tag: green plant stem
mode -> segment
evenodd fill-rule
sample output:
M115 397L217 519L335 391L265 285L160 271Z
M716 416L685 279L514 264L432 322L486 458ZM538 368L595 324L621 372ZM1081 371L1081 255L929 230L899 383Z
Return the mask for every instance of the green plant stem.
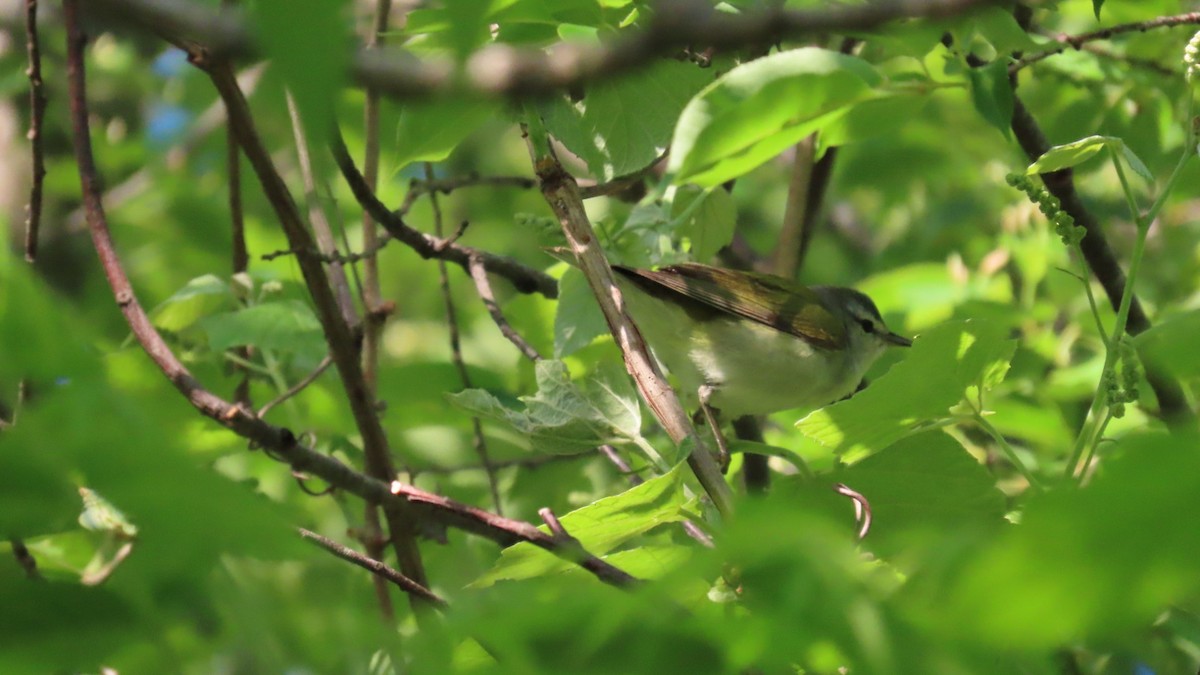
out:
M1114 369L1120 341L1124 335L1133 293L1133 286L1138 273L1150 225L1158 215L1195 151L1195 134L1192 128L1192 119L1194 104L1190 91L1185 119L1187 132L1182 155L1163 189L1149 210L1141 216L1137 216L1137 207L1118 159L1114 156L1113 160L1133 213L1138 232L1113 330L1106 344L1106 353L1101 378L1102 383L1106 375ZM1089 437L1098 442L1099 435L1089 433L1088 420L1097 419L1098 410L1106 404L1107 392L1101 386L1093 400L1066 467L1066 476L1071 477L1075 475ZM1107 425L1107 418L1096 423L1102 428ZM1094 455L1094 443L1088 456ZM1079 471L1079 480L1083 477L1083 471Z
M1107 427L1113 418L1112 412L1106 412L1104 418L1099 425L1096 432L1091 441L1088 453L1080 467L1079 474L1079 480L1082 481L1087 471L1087 467L1091 465L1097 451L1100 442Z
M978 425L994 439L1011 463L1021 474L1035 491L1043 492L1044 488L1040 482L1018 457L1015 450L1002 435L984 416L980 410L973 408L972 418Z

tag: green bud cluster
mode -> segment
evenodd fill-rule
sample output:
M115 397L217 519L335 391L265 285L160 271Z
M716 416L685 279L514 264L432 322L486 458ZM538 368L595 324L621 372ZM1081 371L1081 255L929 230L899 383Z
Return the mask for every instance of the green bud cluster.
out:
M1063 211L1059 202L1043 185L1026 175L1017 173L1011 173L1006 176L1006 182L1011 186L1025 193L1031 202L1036 203L1043 214L1054 225L1056 234L1060 237L1065 245L1072 247L1079 244L1086 234L1085 228L1076 225L1071 215Z
M1138 386L1141 375L1140 365L1136 351L1130 340L1126 338L1121 341L1118 347L1118 356L1113 369L1105 372L1101 384L1106 393L1110 413L1115 418L1122 418L1125 413L1125 404L1137 401L1139 396Z
M1197 32L1190 40L1185 48L1183 61L1185 68L1185 75L1187 80L1191 81L1200 69L1200 32Z

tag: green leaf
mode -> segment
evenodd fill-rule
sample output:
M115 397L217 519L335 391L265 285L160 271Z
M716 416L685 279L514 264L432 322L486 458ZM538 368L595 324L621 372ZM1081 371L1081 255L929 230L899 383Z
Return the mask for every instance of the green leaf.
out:
M258 35L274 67L282 76L300 111L306 133L314 139L324 139L333 125L333 102L345 78L347 50L343 48L345 0L308 0L299 4L288 0L261 0L251 5Z
M881 78L869 64L859 58L817 48L802 48L768 56L737 67L698 94L685 108L676 127L668 169L676 183L692 182L703 187L712 187L750 171L809 134L818 131L849 111L854 104L872 98Z
M498 117L503 111L499 104L478 100L440 100L433 102L407 102L401 107L400 116L395 135L395 152L392 158L397 172L415 162L439 162L445 160L465 138L485 123Z
M557 302L554 323L554 355L558 358L571 354L587 346L598 337L608 332L607 323L583 274L573 266L565 272L559 282L559 296Z
M736 207L729 192L721 187L702 192L692 188L682 188L677 193L672 205L672 217L680 219L676 224L676 230L680 238L690 245L691 259L702 262L711 260L718 252L732 241L737 221Z
M993 376L1011 359L1015 346L1003 326L987 322L970 320L946 322L917 337L906 358L861 392L848 399L813 412L796 424L802 433L841 454L847 463L854 463L894 443L920 424L945 417L949 409L961 400L967 388L979 385L990 372Z
M1100 12L1105 0L1092 0L1092 3L1095 16L1097 20L1100 18Z
M1140 356L1147 364L1181 377L1200 377L1200 349L1197 349L1196 336L1200 334L1200 310L1195 310L1168 319L1154 326L1135 338Z
M469 412L506 423L528 438L533 451L549 454L570 454L605 443L625 443L640 437L641 415L638 400L627 377L621 373L601 370L581 388L572 383L566 367L561 361L543 360L536 363L535 372L538 389L536 395L520 397L525 409L508 405L492 394L481 389L469 389L446 397L451 403Z
M950 530L977 528L994 528L1002 524L1006 507L1005 496L996 488L994 478L951 437L940 431L930 431L902 439L884 450L852 466L835 472L830 477L831 481L843 483L865 496L870 503L873 518L868 545L875 551L893 552Z
M621 494L605 498L561 517L560 521L566 531L580 542L584 549L596 556L605 555L626 541L665 523L679 522L686 517L682 509L687 500L681 488L683 473L680 464L667 473L652 479ZM521 543L505 549L494 567L470 584L475 588L487 587L498 581L527 579L569 569L574 565L529 543ZM548 532L548 527L542 526L543 531Z
M261 349L294 351L309 347L322 336L320 324L309 307L300 301L288 300L261 304L234 312L210 316L200 321L201 327L206 331L212 349L220 351L237 346L252 345Z
M1010 137L1014 102L1012 86L1008 76L1008 59L1000 58L981 68L969 68L967 72L973 103L976 109L987 122L998 129L1006 138Z
M1154 176L1142 161L1120 137L1093 135L1074 142L1053 147L1031 164L1025 172L1030 175L1051 172L1079 165L1102 150L1106 148L1125 160L1129 167L1148 182L1153 182Z
M1023 511L1020 526L975 551L962 565L958 578L937 583L944 592L928 599L948 637L970 635L973 641L1004 650L1052 649L1064 643L1106 638L1122 631L1145 630L1170 604L1193 601L1200 587L1194 564L1200 553L1200 531L1186 514L1196 514L1200 492L1200 457L1195 450L1200 440L1193 432L1170 436L1142 434L1102 446L1105 456L1100 477L1086 488L1057 490L1031 501Z
M539 107L547 129L569 149L587 162L590 172L604 181L644 169L665 152L680 113L691 97L712 80L711 72L686 62L664 61L645 70L623 78L603 81L589 87L582 99L576 101L560 96Z
M647 545L602 556L605 561L639 579L653 580L661 578L678 569L694 557L696 547L689 545ZM564 571L565 575L591 576L591 573L578 566L571 566Z
M150 315L154 325L166 331L180 332L188 328L201 319L231 304L233 296L229 283L215 275L207 274L193 279L153 309Z
M138 616L133 603L113 589L106 587L88 587L61 581L33 581L16 576L18 567L10 562L0 574L0 605L15 611L0 612L0 671L11 673L60 672L92 672L119 650L119 646L139 637L149 639L151 625Z
M929 103L929 97L910 94L891 94L859 102L843 115L827 124L818 138L822 148L834 147L895 134L904 126L920 120L926 107Z

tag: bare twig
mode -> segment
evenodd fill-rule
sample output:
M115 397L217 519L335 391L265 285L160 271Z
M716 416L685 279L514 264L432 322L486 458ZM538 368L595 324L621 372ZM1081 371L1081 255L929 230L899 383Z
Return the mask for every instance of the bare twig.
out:
M287 91L286 101L294 139L308 213L308 220L320 253L328 259L327 274L344 321L353 330L357 327L359 320L350 291L349 283L342 263L336 258L339 253L328 219L320 203L305 127L293 95Z
M440 609L448 608L446 601L430 590L379 560L363 555L324 536L303 528L298 529L301 537L314 543L339 558L358 566L395 585L406 593L417 597Z
M623 74L651 62L656 57L696 45L719 49L774 43L789 37L872 30L892 21L907 18L952 16L985 6L1001 4L1001 0L897 0L806 10L790 9L783 3L763 3L758 9L740 14L717 12L708 0L675 0L658 3L645 26L598 45L562 42L546 50L493 44L471 55L462 66L448 59L416 59L411 54L364 50L355 55L351 68L353 78L388 95L409 97L460 92L500 98L567 90L598 79ZM92 4L110 10L112 18L158 31L189 36L206 44L214 54L226 56L253 56L258 50L244 21L236 13L215 13L178 0L92 0Z
M81 584L87 586L97 586L105 582L128 557L132 553L135 542L131 540L124 542L114 555L113 558L100 567L83 575L80 580Z
M376 392L381 338L386 314L380 314L376 311L382 303L381 291L376 253L382 248L386 241L380 241L378 225L365 209L362 216L364 256L363 260L364 280L362 291L362 300L367 316L364 327L363 358L364 376L371 391ZM363 162L363 178L372 193L377 189L380 148L379 135L379 118L380 96L374 88L368 87L365 92L364 115L365 144ZM392 4L391 0L377 0L372 24L366 35L366 50L380 49L385 42Z
M1157 17L1146 21L1126 23L1076 35L1061 34L1054 37L1062 46L1026 55L1009 66L1009 73L1015 73L1024 68L1047 58L1062 53L1069 47L1079 50L1087 43L1102 40L1107 40L1118 35L1134 32L1144 32L1151 29L1200 24L1200 12L1192 12L1177 15Z
M332 356L327 354L311 372L284 392L272 400L262 406L256 413L257 417L262 418L273 408L293 397L302 391L320 377L324 372L333 362Z
M518 290L524 293L539 293L548 298L557 298L557 282L551 277L539 271L524 265L511 258L482 251L419 232L406 224L401 216L389 210L369 187L355 166L340 136L331 143L331 150L345 180L361 206L395 238L411 248L424 259L436 258L456 263L466 271L471 254L478 255L489 272L510 280Z
M506 546L522 542L527 542L563 558L577 563L606 583L619 587L628 587L640 581L627 573L582 550L576 551L530 524L505 518L455 501L445 497L425 492L416 487L397 482L391 484L391 493L403 496L411 502L436 508L444 522L452 526L485 536Z
M23 540L19 538L11 538L9 541L14 558L25 573L28 579L42 579L36 560L25 544Z
M542 358L539 352L530 344L509 324L497 302L487 276L487 272L480 258L473 254L468 260L468 269L478 294L482 300L490 315L504 337L514 344L521 353L533 362Z
M43 182L46 173L44 159L42 126L46 102L41 73L41 59L37 23L38 0L25 0L26 40L28 62L27 74L30 86L30 124L28 135L31 146L31 184L29 201L26 208L27 215L24 244L24 254L27 261L33 263L36 259L43 202Z
M694 444L687 461L719 513L727 516L732 513L732 495L711 453L693 428L675 393L667 383L636 326L627 313L622 296L612 275L612 270L596 242L597 238L588 219L576 182L565 170L550 150L548 140L536 131L526 131L527 143L543 196L554 212L566 237L568 244L600 305L610 331L622 352L626 367L652 412L674 442L680 445L690 439Z
M471 379L462 354L460 331L445 260L438 258L439 285L445 307L451 356L463 387L469 389L473 387ZM471 415L473 446L485 469L493 505L497 513L503 512L496 474L491 464L481 422L477 415ZM435 233L439 239L443 237L443 216L436 190L428 193L433 216ZM427 183L433 180L433 169L431 164L427 162L423 165Z
M489 187L513 187L525 189L531 189L536 187L536 181L531 178L516 176L489 176L470 175L462 177L453 178L418 180L413 180L402 204L396 211L401 216L405 216L420 197L428 193L436 193L449 194L454 191L464 188L484 186Z

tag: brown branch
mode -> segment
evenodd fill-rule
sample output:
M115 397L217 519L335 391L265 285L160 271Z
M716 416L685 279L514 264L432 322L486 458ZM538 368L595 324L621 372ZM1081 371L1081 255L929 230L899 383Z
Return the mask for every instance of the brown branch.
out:
M1126 277L1095 216L1085 205L1076 190L1072 168L1041 175L1046 188L1059 200L1064 211L1071 215L1077 224L1085 228L1086 234L1080 245L1089 268L1102 285L1114 309L1119 307L1124 290ZM1162 415L1170 421L1186 421L1194 417L1181 388L1173 377L1148 366L1146 374L1159 402ZM1019 143L1032 163L1051 147L1037 122L1018 96L1014 96L1014 107L1011 127ZM1129 308L1127 331L1131 336L1147 331L1151 324L1138 299L1134 295Z
M438 259L439 286L445 307L451 356L463 387L469 389L473 387L471 379L462 354L460 330L445 260ZM497 513L503 512L496 474L491 464L481 422L479 416L471 415L473 447L485 469L493 505ZM437 192L432 191L428 193L434 224L435 233L438 238L443 238L443 216ZM430 182L433 178L432 163L427 162L423 164L426 181Z
M39 39L37 29L37 16L38 0L25 0L26 40L28 62L27 74L30 86L30 124L28 135L31 146L31 182L29 202L26 207L27 214L24 244L25 259L29 262L34 262L37 255L40 225L43 205L43 186L45 173L42 128L46 103L41 72L41 60Z
M541 354L519 334L506 319L496 300L487 275L487 271L479 257L474 255L469 257L468 268L471 277L474 282L476 290L491 317L504 337L508 339L525 357L533 361L541 360Z
M691 439L694 448L688 457L689 465L720 514L727 516L732 513L732 495L710 450L696 432L675 393L667 383L635 324L628 314L622 297L587 216L577 184L549 149L548 138L531 138L532 132L526 131L527 143L543 196L555 214L581 270L599 303L610 331L622 353L627 370L633 378L643 399L675 444L680 445Z
M551 277L539 271L524 265L511 258L482 251L419 232L406 224L401 216L391 211L377 198L355 166L340 136L331 143L331 150L343 176L359 204L395 238L411 248L423 258L444 260L455 263L467 271L471 255L478 255L488 271L511 281L518 290L524 293L539 293L548 298L557 298L557 282Z
M1015 73L1028 66L1055 55L1063 53L1069 46L1079 51L1086 43L1102 40L1106 40L1118 35L1133 32L1143 32L1153 29L1200 24L1200 12L1192 12L1183 14L1157 17L1146 21L1127 23L1076 35L1059 34L1053 38L1063 46L1026 55L1009 66L1009 74Z
M18 538L11 538L9 541L11 550L15 559L24 572L27 578L33 580L42 578L38 568L36 559L29 550L22 539Z
M550 552L559 557L576 563L604 582L617 587L628 587L639 582L636 578L604 561L582 550L576 550L528 523L510 519L459 503L445 497L425 492L416 487L398 482L392 482L391 492L404 497L412 503L426 505L437 510L440 519L448 525L489 538L505 546L526 542Z
M440 609L447 609L448 603L435 593L379 560L363 555L324 536L303 528L297 528L301 537L312 542L341 559L345 560L370 572L377 577L392 583L406 593L417 597Z
M527 541L565 558L566 554L546 535L528 523L508 519L396 482L389 484L356 471L337 460L300 445L291 431L270 424L205 389L180 362L151 323L136 297L113 246L100 196L99 183L91 149L83 65L84 37L78 27L78 0L64 0L64 18L68 33L67 68L73 137L87 219L94 244L117 303L133 334L146 353L174 386L200 413L287 462L293 469L318 476L333 486L370 502L380 503L390 510L417 509L434 521L488 538L505 546ZM626 586L633 578L608 564L585 561L584 567L609 583Z
M297 261L312 298L336 367L342 380L355 422L362 437L367 473L384 481L395 475L387 439L378 416L374 399L364 380L356 340L331 287L322 262L312 254L317 248L287 187L278 173L257 131L248 106L228 65L206 60L203 55L193 55L197 65L205 69L228 109L230 125L255 172L292 248L298 251ZM408 508L385 510L391 537L401 571L419 583L427 583L416 540L417 524Z
M740 14L717 12L708 0L674 0L657 3L645 25L600 45L562 42L545 49L491 45L468 57L463 65L449 59L419 59L406 52L361 51L352 58L351 75L357 82L393 96L410 97L454 93L467 93L498 98L542 94L576 88L588 82L629 72L659 57L696 45L719 49L774 43L799 36L868 31L900 19L950 17L985 6L1002 4L1001 0L895 0L808 10L789 9L782 3L763 3L758 9ZM147 29L185 36L204 42L214 54L225 56L254 56L258 51L244 20L237 13L208 11L178 0L92 0L92 4L108 10L114 20L138 24Z
M414 179L410 184L409 190L401 207L396 210L398 214L402 216L406 215L418 199L425 194L433 192L448 194L458 189L481 186L502 187L515 187L525 189L531 189L536 187L536 181L530 178L515 176L487 176L469 175L464 177L440 179L420 180Z
M566 556L550 538L529 524L500 517L397 482L388 483L357 472L344 464L300 445L291 431L271 425L213 394L201 386L171 351L149 320L132 289L114 249L100 197L99 185L90 145L83 65L84 38L78 27L78 0L64 0L64 17L68 32L68 56L67 65L74 144L89 227L94 244L117 303L139 344L173 385L199 412L290 464L293 469L317 475L334 486L370 502L380 503L392 510L410 510L417 504L432 520L486 537L504 546L526 541L559 555ZM585 561L585 567L609 583L628 584L633 578L608 564Z

